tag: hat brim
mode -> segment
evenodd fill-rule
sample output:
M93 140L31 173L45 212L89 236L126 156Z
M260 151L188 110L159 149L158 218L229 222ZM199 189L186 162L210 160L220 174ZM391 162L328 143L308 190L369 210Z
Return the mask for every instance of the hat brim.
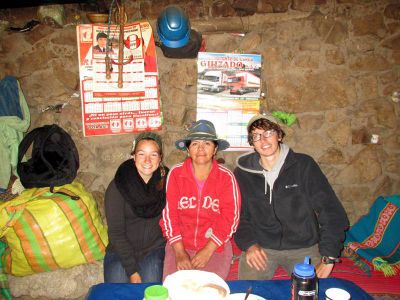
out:
M247 129L248 131L250 127L255 121L260 120L262 119L267 120L273 123L275 123L279 125L278 119L276 118L271 114L266 115L264 114L258 114L254 116L249 120L249 121L247 125Z
M217 142L218 147L217 150L217 151L221 151L225 150L230 147L230 146L229 142L223 139L214 139L209 137L199 136L193 136L189 137L185 137L187 138L177 140L175 143L176 148L180 150L187 150L187 149L186 145L188 141L197 140L209 140Z

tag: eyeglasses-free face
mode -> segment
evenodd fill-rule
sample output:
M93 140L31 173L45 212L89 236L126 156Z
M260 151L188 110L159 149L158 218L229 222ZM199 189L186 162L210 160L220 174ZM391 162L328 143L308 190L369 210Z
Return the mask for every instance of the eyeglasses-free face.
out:
M262 137L266 139L273 136L277 133L276 131L272 129L273 130L268 130L261 133L255 133L255 132L251 134L252 141L255 142L260 141Z
M192 159L192 161L194 165L199 164L211 164L213 158L217 151L217 149L213 141L207 140L192 140L188 148L188 151L189 155Z
M146 140L144 139L139 141L135 148L135 153L133 154L133 158L138 172L142 179L147 183L150 179L159 166L161 161L160 149L157 143L153 140Z

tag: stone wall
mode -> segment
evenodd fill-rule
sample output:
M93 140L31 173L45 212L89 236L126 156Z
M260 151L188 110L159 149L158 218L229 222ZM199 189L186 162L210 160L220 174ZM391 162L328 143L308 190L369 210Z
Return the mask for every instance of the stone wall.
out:
M292 0L202 1L174 1L184 7L190 16L193 28L203 33L208 52L260 53L263 57L262 88L266 96L262 101L262 111L279 110L295 113L299 121L287 130L285 141L296 151L310 154L317 160L343 204L352 223L366 212L376 197L400 192L400 106L395 92L400 90L400 5L398 1L382 0ZM78 5L65 5L65 23L61 28L42 24L28 33L2 33L0 47L0 76L13 75L19 79L30 108L32 120L31 129L48 123L57 123L71 134L79 149L81 164L79 178L94 194L103 208L103 194L118 165L128 158L133 135L94 137L82 137L80 98L75 95L79 90L75 22L87 22L84 11ZM170 166L184 159L186 154L174 149L174 141L184 135L184 125L196 119L196 59L166 59L158 49L158 63L164 119L163 129L160 133L164 139L165 164ZM148 18L154 26L154 20L165 5L171 1L156 0L129 1L127 8L129 21ZM37 8L0 10L0 18L15 27L21 26L36 16ZM225 152L218 155L233 169L235 160L240 153ZM67 290L51 296L70 299L81 297ZM53 111L42 111L46 106L67 103L60 113ZM370 144L370 134L379 134L379 144ZM90 286L93 282L82 283L81 278L71 275L76 282ZM33 291L33 280L26 280L25 284L31 283L26 292ZM67 278L69 273L64 271L63 276ZM19 283L13 278L14 287Z

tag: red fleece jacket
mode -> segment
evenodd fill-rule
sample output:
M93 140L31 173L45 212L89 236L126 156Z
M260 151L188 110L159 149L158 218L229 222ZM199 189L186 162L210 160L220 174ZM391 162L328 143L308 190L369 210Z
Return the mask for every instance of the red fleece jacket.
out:
M192 170L192 162L189 157L184 162L173 167L170 171L167 178L167 202L162 214L163 218L159 221L164 235L168 240L172 244L179 241L183 242L185 249L196 250L202 249L210 239L218 246L217 252L221 252L225 243L230 239L237 228L239 222L241 201L241 197L238 184L232 172L214 160L212 168L200 194Z

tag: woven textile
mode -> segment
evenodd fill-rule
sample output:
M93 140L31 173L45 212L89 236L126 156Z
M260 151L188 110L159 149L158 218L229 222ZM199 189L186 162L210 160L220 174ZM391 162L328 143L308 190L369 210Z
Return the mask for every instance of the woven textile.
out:
M400 195L393 195L385 197L379 196L372 205L368 214L360 218L350 229L346 234L345 247L345 255L354 260L358 265L362 265L362 261L357 261L357 258L364 259L372 263L375 269L382 272L387 276L393 276L400 272L400 236L399 232L400 226Z

